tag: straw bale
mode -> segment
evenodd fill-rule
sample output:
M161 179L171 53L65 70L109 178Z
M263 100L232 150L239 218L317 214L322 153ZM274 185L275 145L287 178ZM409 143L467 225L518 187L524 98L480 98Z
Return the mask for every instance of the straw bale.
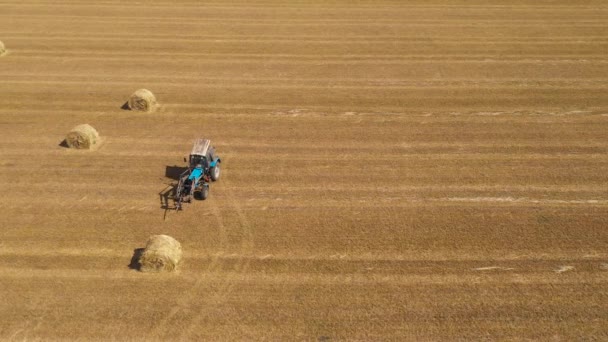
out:
M4 54L6 51L5 47L2 41L0 41L0 56Z
M133 110L149 112L154 110L157 102L155 97L152 92L146 89L139 89L131 95L129 99L128 104L129 109Z
M66 136L65 141L68 147L78 149L90 149L94 147L99 141L99 135L97 131L91 126L87 124L82 124L73 128Z
M166 235L152 235L149 239L143 252L139 260L140 267L140 271L145 272L151 272L172 271L176 269L180 262L182 257L182 250L181 245L178 241L171 237Z

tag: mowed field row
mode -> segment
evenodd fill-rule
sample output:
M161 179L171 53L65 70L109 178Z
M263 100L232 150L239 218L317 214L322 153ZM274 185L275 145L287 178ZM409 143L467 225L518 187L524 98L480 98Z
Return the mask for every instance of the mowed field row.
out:
M348 1L267 1L245 2L146 1L126 5L119 1L0 1L0 38L9 52L0 58L0 186L4 189L0 234L0 340L362 340L493 340L516 339L592 340L607 337L608 229L608 7L601 1ZM222 159L222 179L212 184L209 200L186 204L184 212L174 212L169 194L195 138L210 138ZM183 244L185 262L176 274L137 273L133 256L152 234L170 234ZM59 146L69 129L81 123L92 124L104 139L96 151L74 151ZM130 94L138 88L149 88L161 103L154 113L137 113L122 109Z

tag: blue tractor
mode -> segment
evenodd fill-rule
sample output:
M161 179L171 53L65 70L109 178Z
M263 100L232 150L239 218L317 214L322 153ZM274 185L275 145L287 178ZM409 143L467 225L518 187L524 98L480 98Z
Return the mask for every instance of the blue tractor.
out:
M221 160L215 153L215 148L210 145L210 140L206 139L197 139L194 143L189 159L188 169L180 175L178 185L175 191L174 201L176 210L181 210L183 202L191 202L192 198L200 200L205 200L209 195L209 183L218 180L220 176L220 166Z

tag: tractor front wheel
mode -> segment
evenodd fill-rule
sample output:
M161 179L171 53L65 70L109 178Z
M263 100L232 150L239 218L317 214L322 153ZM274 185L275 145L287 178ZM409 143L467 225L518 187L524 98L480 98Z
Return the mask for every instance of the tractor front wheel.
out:
M217 181L220 177L220 167L218 162L215 166L210 169L210 177L212 181Z
M209 186L207 185L203 185L201 189L195 192L195 198L198 200L205 200L208 198L209 194Z

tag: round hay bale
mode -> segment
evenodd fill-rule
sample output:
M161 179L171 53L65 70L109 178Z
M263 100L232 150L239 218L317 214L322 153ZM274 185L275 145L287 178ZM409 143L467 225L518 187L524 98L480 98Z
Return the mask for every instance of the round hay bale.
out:
M172 271L176 269L182 258L182 250L181 245L178 241L171 237L166 235L152 235L149 239L143 252L139 259L140 271L145 272L151 272Z
M73 128L66 136L65 141L68 147L78 149L90 149L99 142L99 135L97 131L91 126L87 124L82 124Z
M157 102L155 97L152 92L146 89L140 89L133 93L129 99L128 104L129 109L133 110L149 112L155 108Z
M2 41L0 41L0 56L4 54L6 51L4 44L3 45Z

